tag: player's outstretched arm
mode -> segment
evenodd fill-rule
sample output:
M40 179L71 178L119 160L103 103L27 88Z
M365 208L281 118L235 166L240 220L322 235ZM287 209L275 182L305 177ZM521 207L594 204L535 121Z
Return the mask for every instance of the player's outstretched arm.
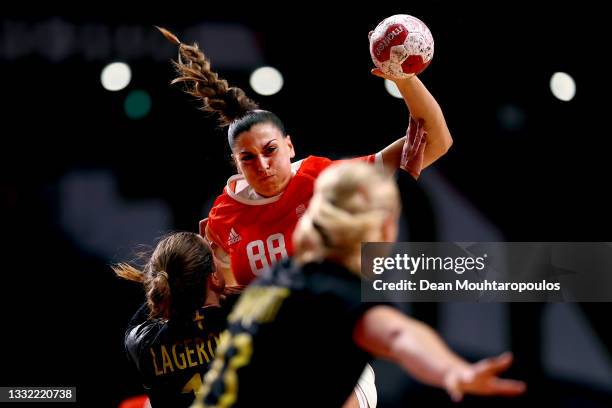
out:
M461 400L464 394L514 396L522 394L525 390L525 382L498 378L498 374L506 370L512 364L512 355L507 353L472 364L467 362L451 351L435 331L425 324L409 317L388 306L376 306L365 313L356 325L353 337L359 346L376 356L392 360L402 367L421 382L445 389L455 402Z

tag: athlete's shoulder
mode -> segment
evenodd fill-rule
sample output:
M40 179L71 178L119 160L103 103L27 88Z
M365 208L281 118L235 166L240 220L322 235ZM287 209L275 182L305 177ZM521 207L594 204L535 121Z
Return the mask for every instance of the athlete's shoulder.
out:
M228 186L224 186L222 193L217 196L218 197L214 200L212 208L215 208L233 203L235 201L233 200L232 200L231 196L228 192Z
M216 198L209 213L209 220L216 220L220 217L230 217L230 218L244 210L244 204L237 200L234 196L236 196L227 189L231 188L228 181L228 185L224 188L222 193Z
M313 292L320 295L326 294L336 297L354 297L360 293L361 287L361 281L359 277L344 266L337 263L323 260L319 261L310 262L302 266L302 273L308 277L308 288Z
M298 162L294 163L294 165L300 165L296 172L297 175L305 175L312 176L316 178L323 170L333 163L331 159L323 157L315 156L308 156L308 157Z
M131 360L140 368L144 358L149 355L145 352L156 339L157 339L164 327L164 323L158 320L148 320L135 326L130 327L126 332L125 339L125 348Z

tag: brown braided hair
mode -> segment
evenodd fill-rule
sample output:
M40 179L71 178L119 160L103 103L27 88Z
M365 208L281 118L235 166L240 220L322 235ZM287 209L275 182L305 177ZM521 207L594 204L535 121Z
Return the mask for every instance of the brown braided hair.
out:
M271 123L281 131L282 135L286 136L285 128L281 120L272 112L258 109L258 104L248 97L242 89L237 87L229 87L228 82L220 78L216 72L212 71L210 61L199 48L197 43L190 45L182 43L177 36L166 29L155 26L159 31L171 42L179 47L178 61L172 61L178 75L170 84L181 83L185 85L185 92L202 101L201 110L218 115L220 127L228 126L228 142L231 148L239 134L250 129L254 125L260 123Z
M258 109L258 105L254 101L247 97L244 91L237 87L229 87L228 82L220 78L216 72L212 71L210 61L199 48L197 43L190 45L182 43L172 32L160 27L156 28L170 41L179 47L179 57L177 61L172 61L179 76L170 82L174 84L181 83L185 84L185 92L199 99L203 102L202 110L206 112L217 113L219 117L220 126L227 126L236 119L243 116L250 111Z

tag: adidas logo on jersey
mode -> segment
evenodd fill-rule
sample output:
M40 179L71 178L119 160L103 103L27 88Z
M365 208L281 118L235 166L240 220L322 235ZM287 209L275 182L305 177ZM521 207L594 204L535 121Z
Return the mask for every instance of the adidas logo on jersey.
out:
M241 236L232 228L231 227L230 233L228 239L228 245L232 245L235 244L241 240Z

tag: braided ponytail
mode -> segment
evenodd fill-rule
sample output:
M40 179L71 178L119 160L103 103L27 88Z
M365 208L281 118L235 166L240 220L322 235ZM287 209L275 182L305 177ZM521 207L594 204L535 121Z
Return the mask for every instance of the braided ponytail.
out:
M189 45L182 43L172 32L160 27L156 27L168 40L179 47L179 54L178 61L172 61L178 75L170 84L184 83L185 87L185 92L201 100L203 105L200 109L206 112L218 114L220 126L227 126L235 120L244 116L251 111L258 109L258 105L246 95L242 89L235 87L229 87L228 82L220 78L217 73L211 70L210 61L200 49L196 43Z
M166 319L170 319L170 313L172 305L172 294L170 286L168 274L163 271L155 272L155 276L148 280L145 286L146 290L147 303L149 308L151 317L158 317Z

